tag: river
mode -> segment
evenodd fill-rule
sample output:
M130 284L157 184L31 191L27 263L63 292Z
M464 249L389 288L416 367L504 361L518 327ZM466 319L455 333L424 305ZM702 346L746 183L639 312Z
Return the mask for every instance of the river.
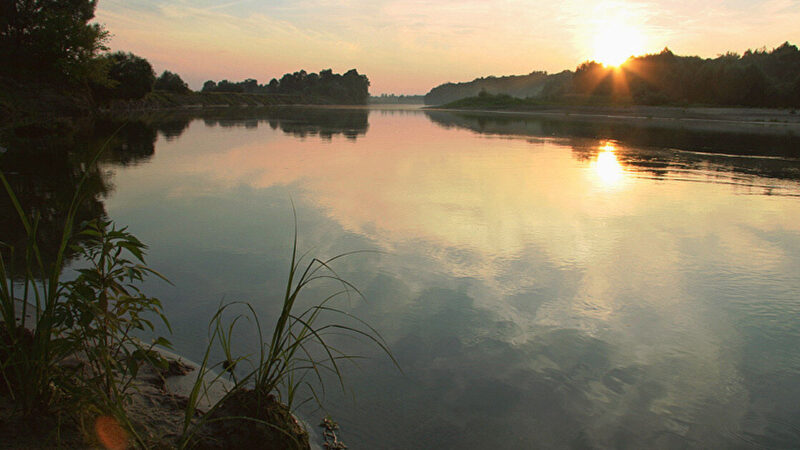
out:
M221 302L249 301L267 325L278 311L289 267L296 211L299 250L321 258L365 250L335 261L333 268L364 294L338 297L336 306L366 321L383 336L402 372L376 346L335 336L330 338L342 350L368 358L342 363L345 392L328 376L323 411L301 410L315 424L327 411L341 426L341 438L352 448L793 448L800 442L800 138L790 131L726 125L648 123L646 119L605 121L563 117L533 117L378 107L373 109L295 108L154 115L117 122L93 123L90 130L68 138L77 155L106 144L82 217L103 213L149 245L147 262L173 283L149 279L143 290L160 298L172 323L174 351L199 361L207 341L209 319ZM14 149L28 145L22 138L5 143L4 171L17 174L23 201L43 203L66 194L75 177L63 175L75 160L38 146L24 155ZM253 328L245 324L233 342L248 352L257 348ZM320 301L333 287L324 283L306 291L305 302Z

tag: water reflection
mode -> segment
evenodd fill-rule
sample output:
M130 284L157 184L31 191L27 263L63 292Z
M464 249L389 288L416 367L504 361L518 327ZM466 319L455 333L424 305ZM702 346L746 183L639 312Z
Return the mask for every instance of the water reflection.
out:
M268 124L272 130L280 128L284 133L301 138L317 136L325 140L331 140L333 136L342 135L351 140L355 140L366 133L368 128L368 110L361 108L340 109L316 107L274 107L270 108L251 110L234 109L228 110L215 110L195 112L195 117L203 117L205 125L209 127L218 126L225 128L236 127L243 127L247 129L257 129L260 124Z
M621 142L571 136L551 137L537 133L476 134L458 127L436 127L422 114L378 114L370 116L369 131L355 143L347 139L305 140L260 129L231 137L205 127L164 148L165 158L151 168L153 179L174 178L160 188L170 194L161 209L179 211L201 224L216 224L220 217L237 216L236 224L183 228L181 240L197 235L190 244L209 249L203 260L232 262L282 234L249 223L247 207L258 207L263 221L286 213L279 205L291 190L313 241L327 248L381 248L390 254L354 263L345 273L357 280L371 302L352 307L381 330L407 371L403 378L379 362L346 374L357 388L355 406L346 398L333 398L332 410L354 441L370 448L460 447L515 448L527 445L549 447L698 447L735 445L747 433L754 442L767 442L777 434L763 431L775 410L750 398L754 391L783 406L777 416L794 424L789 398L800 399L797 389L764 391L756 388L763 379L777 386L798 376L797 354L787 344L800 333L790 314L780 321L781 337L762 334L776 322L760 315L763 308L794 312L800 308L790 293L799 288L800 214L792 197L737 196L763 183L786 193L799 189L791 177L765 179L772 161L640 148ZM192 304L214 301L203 290L222 295L221 276L192 294ZM212 245L215 236L231 226L238 240ZM772 369L755 362L767 347L776 365ZM136 193L117 198L119 211L136 202ZM229 276L237 292L244 290L239 276ZM758 350L742 347L742 342L759 342ZM492 128L492 118L483 118L483 127ZM218 264L197 262L207 271ZM530 130L543 125L525 121Z
M629 140L569 133L569 125L544 121L417 113L322 110L318 113L263 111L244 117L233 111L190 112L166 128L159 117L144 118L146 138L113 145L115 152L136 151L107 161L100 169L114 169L114 191L106 179L107 198L98 195L110 215L151 245L150 264L169 276L177 287L147 286L148 291L163 299L176 331L175 342L180 352L199 359L205 324L221 298L253 301L261 313L275 313L292 229L290 198L297 204L303 246L322 256L358 249L386 250L343 262L340 274L360 287L369 301L345 306L380 329L406 371L401 376L384 360L367 360L345 375L356 399L331 393L327 405L344 428L350 445L367 448L734 447L745 441L754 445L791 446L800 415L800 356L797 352L800 276L800 209L794 196L762 195L765 186L782 195L799 192L797 164L779 159L721 156L634 145ZM142 155L135 170L119 165L134 158ZM343 348L360 350L357 343L343 342Z
M607 143L600 148L600 151L593 162L592 166L601 182L605 187L610 188L618 187L623 180L624 170L615 153L616 149L613 143Z
M600 149L586 143L590 139L615 142L615 158L630 176L714 183L730 183L739 187L742 193L797 196L794 181L800 180L800 137L787 128L759 125L740 124L737 128L727 124L699 124L678 122L649 125L643 121L621 122L590 121L565 117L528 117L425 111L433 122L448 129L463 128L489 136L525 138L534 143L542 139L560 139L572 146L574 157L595 167Z
M97 150L108 141L111 150L103 156L109 161L117 158L122 163L136 157L126 152L122 148L134 148L133 153L137 153L139 148L136 137L129 144L126 138L131 137L125 132L118 134L115 142L111 132L103 132L90 121L76 123L56 123L46 128L31 125L4 130L0 140L0 144L8 150L0 156L0 168L8 181L26 215L32 222L38 220L38 243L45 266L50 266L59 248L65 220L78 184L85 174L83 197L78 206L75 219L78 223L105 215L104 198L113 190L110 174L99 165L91 162ZM7 267L25 268L25 252L27 236L8 195L3 188L0 194L0 240L12 248L3 246L0 250ZM145 147L145 153L153 154L153 142L149 141ZM68 262L74 252L69 248L65 251Z
M775 125L739 123L723 123L711 121L645 120L638 118L622 121L598 117L554 116L527 116L461 112L425 111L426 115L435 123L446 128L464 128L486 135L575 138L586 138L614 141L638 150L655 149L677 149L695 152L731 155L755 155L800 158L800 137L794 129Z
M224 128L239 127L254 130L261 124L268 124L270 129L280 129L286 134L301 138L316 136L328 141L338 134L352 141L366 133L368 111L363 109L340 110L320 108L276 108L243 110L233 109L186 111L174 113L154 112L72 121L66 120L47 125L28 125L6 128L0 135L0 145L7 150L0 158L0 168L6 176L28 215L39 214L41 220L39 229L40 243L45 260L52 258L58 248L66 212L81 176L86 172L88 177L84 186L85 195L76 218L78 223L105 215L104 199L114 190L113 171L106 170L115 167L137 166L153 158L159 135L170 143L183 135L194 120L201 118L207 127L219 126ZM4 242L18 249L24 248L25 234L4 191L0 198L0 211L7 211L0 220L0 231ZM17 251L14 255L18 267L22 267L24 252ZM90 163L99 151L101 156L97 162Z

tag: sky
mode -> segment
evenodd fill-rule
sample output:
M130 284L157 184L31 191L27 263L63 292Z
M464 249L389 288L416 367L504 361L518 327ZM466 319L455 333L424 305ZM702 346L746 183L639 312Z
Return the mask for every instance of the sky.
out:
M800 0L617 0L599 1L577 0L548 1L518 0L224 0L99 0L95 18L113 35L108 44L111 50L129 51L148 59L158 73L166 69L177 73L196 90L206 79L239 81L251 77L262 83L300 69L315 73L328 67L341 74L353 67L371 79L371 94L424 94L440 83L466 81L479 77L526 74L541 69L555 74L591 59L612 61L633 54L655 53L668 46L675 54L712 57L731 51L739 52L764 47L771 49L787 41L800 46Z

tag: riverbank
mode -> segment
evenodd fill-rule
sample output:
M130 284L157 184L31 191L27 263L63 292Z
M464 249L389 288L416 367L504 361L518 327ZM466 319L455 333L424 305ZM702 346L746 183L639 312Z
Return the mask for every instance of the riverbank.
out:
M792 109L748 108L743 107L665 106L630 105L575 105L541 104L526 100L503 96L489 96L484 98L478 97L464 99L444 105L425 107L428 110L463 111L518 115L547 116L561 116L597 120L676 120L688 122L694 121L764 125L785 125L800 128L800 112Z
M142 442L149 448L175 448L184 425L186 407L200 366L167 351L159 350L169 362L167 370L144 364L132 383L130 401L126 408L127 417L136 427ZM59 446L71 448L126 448L131 438L112 417L99 415L83 423L75 421L61 421L52 416L37 417L34 421L15 416L12 400L0 395L0 448L51 448ZM317 450L322 448L319 440L310 436L309 425L298 421L284 404L274 401L272 409L281 412L269 416L279 421L273 425L291 431L301 441L305 442L304 448ZM226 433L243 425L234 423L223 428L204 426L199 429L193 447L204 448L225 448L232 438ZM216 381L205 389L198 403L198 416L193 419L193 424L216 403L220 401L234 385L212 374ZM247 431L249 423L240 432Z
M616 141L628 145L651 147L678 146L694 151L725 154L772 156L800 158L800 115L787 110L744 108L724 108L645 106L542 106L535 109L479 109L442 107L426 108L426 112L434 121L446 123L456 122L481 133L528 134L528 122L535 121L539 124L535 135L567 135Z
M262 94L227 92L196 92L180 93L161 91L155 91L138 100L117 100L106 106L98 108L100 112L116 112L137 111L211 108L218 107L257 107L268 106L291 105L311 102L299 96L274 94Z
M301 105L332 105L336 103L330 99L321 97L283 94L266 94L235 92L191 92L182 93L163 91L152 91L142 98L134 100L112 100L109 104L99 105L91 96L89 90L78 86L58 86L51 83L21 83L5 78L0 80L7 88L0 90L0 128L14 125L30 123L48 123L54 121L99 115L138 112L144 112L194 110L212 108L259 107Z
M22 83L8 77L0 77L0 127L3 127L12 123L24 122L36 120L45 121L58 117L73 117L89 115L93 108L93 102L87 88L78 86L60 85L43 81L33 81Z

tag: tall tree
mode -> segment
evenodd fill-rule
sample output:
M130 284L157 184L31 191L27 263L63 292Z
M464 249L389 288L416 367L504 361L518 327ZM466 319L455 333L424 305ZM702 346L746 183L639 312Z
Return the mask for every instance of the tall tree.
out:
M92 76L93 69L93 59L99 51L104 50L104 42L108 34L101 25L88 23L93 19L97 0L0 0L0 60L5 61L0 66L0 73L7 76L28 78L33 74L41 77L66 76L75 81L82 81Z
M165 70L155 81L152 89L181 93L188 93L190 90L188 86L178 74Z
M102 56L108 66L108 75L109 83L105 86L94 86L95 95L101 100L120 99L139 99L152 91L155 80L155 72L147 60L131 53L116 52Z

